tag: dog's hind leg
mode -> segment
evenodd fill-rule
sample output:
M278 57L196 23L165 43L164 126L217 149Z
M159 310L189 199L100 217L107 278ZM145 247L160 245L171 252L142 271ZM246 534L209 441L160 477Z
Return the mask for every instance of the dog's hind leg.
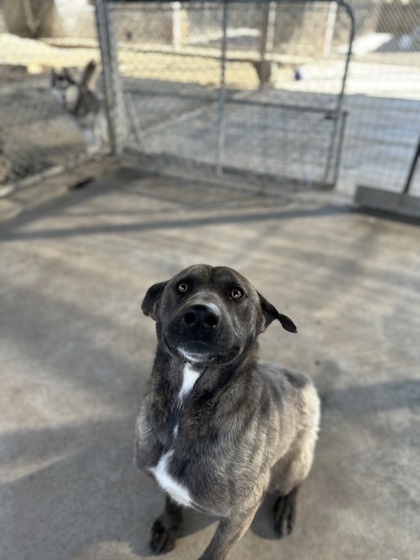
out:
M162 554L171 551L175 546L175 542L180 530L182 523L182 507L168 496L166 496L165 510L163 514L157 518L153 524L151 531L150 548L156 554Z
M246 512L236 513L230 517L221 519L218 526L215 534L211 542L199 560L224 560L228 554L231 548L244 534L250 525L259 507L261 502L259 502Z
M276 501L273 509L274 519L274 529L278 537L281 538L292 533L296 516L296 505L299 486L297 486L288 494L283 496L279 496Z

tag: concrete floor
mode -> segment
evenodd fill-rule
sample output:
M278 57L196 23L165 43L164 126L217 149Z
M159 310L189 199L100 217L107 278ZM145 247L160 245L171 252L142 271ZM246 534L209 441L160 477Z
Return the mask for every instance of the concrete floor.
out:
M195 262L230 265L248 276L263 294L297 323L300 334L293 337L274 324L261 339L261 356L307 371L315 380L323 399L323 422L313 471L302 490L295 533L281 542L272 538L268 499L250 529L229 556L231 560L286 558L290 560L419 560L420 556L420 344L420 230L415 226L359 215L334 196L319 194L262 196L250 190L240 192L228 186L157 176L126 167L101 178L82 190L66 190L76 176L59 177L0 201L0 295L1 309L0 366L0 559L5 560L130 560L149 557L147 531L163 506L163 495L151 480L140 474L132 464L134 422L151 367L155 344L154 323L140 313L140 303L148 286ZM169 559L197 559L211 538L217 521L191 511L186 514L184 531ZM92 170L78 170L78 177Z

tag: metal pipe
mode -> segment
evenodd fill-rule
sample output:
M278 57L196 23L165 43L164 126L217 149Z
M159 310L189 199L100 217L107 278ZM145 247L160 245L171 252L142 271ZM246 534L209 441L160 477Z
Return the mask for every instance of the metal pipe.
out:
M223 171L223 160L225 144L225 111L226 89L225 79L226 75L227 40L228 18L228 4L229 0L223 0L223 32L221 50L220 85L219 89L218 104L217 138L216 170L217 175L221 175Z
M341 118L342 123L340 129L339 140L338 138L337 155L334 166L332 186L335 187L337 183L338 179L341 161L342 152L342 148L345 132L347 118L348 114L347 111L343 111L342 114L342 120Z
M417 145L417 149L411 164L410 169L402 194L408 194L409 192L410 187L412 179L413 178L417 163L420 156L420 137Z
M111 85L113 92L113 101L114 103L112 112L115 132L115 153L118 155L122 154L127 134L127 126L126 111L122 84L119 70L118 61L117 44L115 38L114 23L114 19L111 15L110 2L104 1L105 11L106 27L108 44L111 81Z
M114 93L112 83L112 77L110 59L109 36L107 28L107 22L105 0L95 0L95 11L98 39L99 42L104 80L105 106L110 140L111 150L114 155L118 153L116 132L113 111L115 104Z
M334 127L328 152L327 161L324 174L323 182L328 183L328 178L331 168L335 144L337 139L339 120L342 109L346 84L348 75L350 61L352 54L352 49L355 33L355 20L353 12L349 4L343 0L331 0L336 2L338 6L342 6L347 13L350 20L349 46L346 58L344 73L341 84L341 89L337 101L335 121ZM334 182L332 186L336 186Z

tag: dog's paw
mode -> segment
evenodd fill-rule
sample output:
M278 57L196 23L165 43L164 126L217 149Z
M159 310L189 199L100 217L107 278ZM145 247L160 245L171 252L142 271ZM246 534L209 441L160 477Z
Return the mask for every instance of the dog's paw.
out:
M157 519L154 523L151 530L150 548L154 554L163 554L169 552L175 548L175 536L174 532L169 530L165 528L160 519Z
M296 516L296 492L294 489L291 493L285 496L280 496L276 501L273 509L274 519L274 531L279 539L292 533Z

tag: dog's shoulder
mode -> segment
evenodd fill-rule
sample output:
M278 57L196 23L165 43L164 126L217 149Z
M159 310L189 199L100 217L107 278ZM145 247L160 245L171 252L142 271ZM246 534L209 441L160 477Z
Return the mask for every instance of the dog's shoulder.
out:
M311 418L311 422L315 424L319 421L320 407L320 402L317 391L313 382L309 376L302 372L287 368L279 364L270 362L259 361L258 366L259 372L266 380L272 395L277 404L283 411L290 410L294 411L293 414Z
M258 370L262 375L284 389L288 390L292 388L296 390L302 390L308 386L313 386L313 382L309 376L302 372L285 367L277 363L265 361L258 361Z

